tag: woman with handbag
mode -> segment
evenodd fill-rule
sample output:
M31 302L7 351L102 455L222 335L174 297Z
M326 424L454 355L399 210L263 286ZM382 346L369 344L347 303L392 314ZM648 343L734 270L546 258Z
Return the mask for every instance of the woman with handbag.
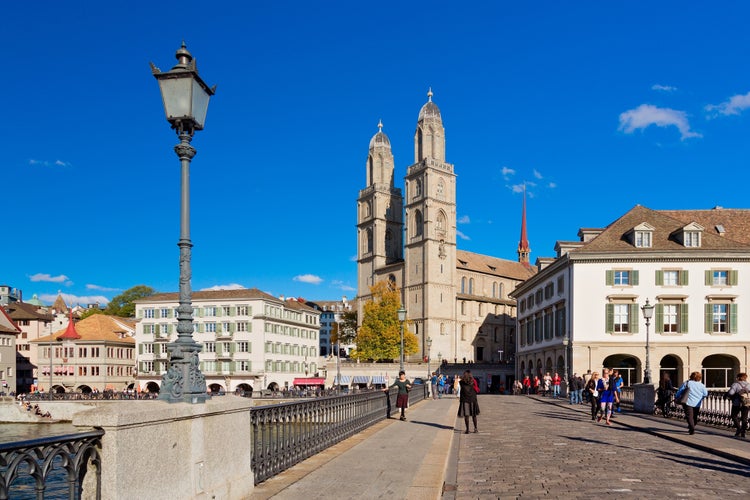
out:
M695 427L697 426L701 403L704 398L708 396L708 392L704 384L701 382L702 378L701 373L696 371L691 373L689 379L680 387L675 395L675 400L680 402L683 406L690 436L695 433Z
M745 438L748 427L748 414L750 407L746 403L746 399L750 393L750 383L747 382L747 373L738 373L735 381L727 392L726 397L732 399L731 412L731 418L736 429L735 437Z
M584 389L588 397L588 400L591 405L591 421L595 420L599 407L597 385L599 377L598 372L593 372L591 377L587 383Z
M657 392L658 398L656 405L661 411L662 415L666 418L669 417L670 406L671 404L672 395L674 388L669 373L665 372L663 375Z

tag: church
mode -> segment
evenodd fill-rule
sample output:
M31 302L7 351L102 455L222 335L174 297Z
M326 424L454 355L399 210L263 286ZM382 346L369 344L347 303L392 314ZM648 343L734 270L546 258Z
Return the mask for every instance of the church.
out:
M390 141L379 122L379 130L370 141L366 167L366 185L359 193L357 204L357 223L358 315L362 317L363 303L371 299L370 287L378 281L387 280L402 292L402 303L407 312L407 328L418 337L419 352L405 359L414 363L430 357L432 361L514 363L516 339L516 301L508 295L519 284L535 274L536 269L529 264L529 247L526 235L525 197L517 262L458 249L456 239L457 219L455 166L445 160L446 137L440 110L433 101L431 89L419 113L414 138L414 162L407 168L403 191L395 185L394 173L395 163Z

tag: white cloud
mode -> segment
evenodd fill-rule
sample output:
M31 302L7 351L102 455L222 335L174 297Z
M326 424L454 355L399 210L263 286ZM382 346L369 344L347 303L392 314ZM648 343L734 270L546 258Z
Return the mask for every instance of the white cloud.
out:
M242 285L238 284L234 283L236 284L219 285L215 285L211 287L205 288L200 289L200 291L207 291L230 290L234 290L247 288Z
M673 92L677 91L677 87L667 85L653 84L651 88L652 90L664 92Z
M302 275L298 275L293 278L294 281L306 283L318 285L324 281L323 279L315 275L311 274L306 274Z
M470 240L470 237L469 237L460 231L458 230L457 229L456 234L460 239L465 240Z
M69 278L64 275L52 276L48 274L44 273L38 273L29 277L30 281L35 282L46 282L59 283L68 282Z
M95 290L105 292L109 292L120 291L120 289L116 288L110 288L97 285L93 284L86 284L86 289L93 290Z
M737 115L744 111L745 109L750 108L750 92L744 95L733 95L729 100L717 105L707 105L704 109L714 115L719 114L727 116L728 115Z
M617 129L629 134L638 129L644 129L652 125L662 127L675 126L681 132L681 140L696 137L702 137L701 134L691 131L686 112L665 108L661 108L647 104L643 104L636 108L627 111L619 115L620 126Z
M557 187L557 183L553 182L549 182L548 185L549 188L553 189Z
M55 166L67 167L71 166L71 163L66 161L60 160L56 160L53 162L46 160L29 159L28 164L34 166L46 166L44 167Z
M68 306L72 307L76 305L84 305L97 303L103 305L109 303L110 299L101 295L81 296L71 294L61 293L60 295ZM52 304L57 299L57 295L53 294L40 294L39 299L44 302Z
M501 172L503 177L507 182L511 176L515 175L516 171L515 170L505 166L503 166Z
M472 221L470 221L470 217L467 215L463 215L465 216L461 216L457 221L458 224L468 224Z
M356 290L354 287L344 284L344 282L340 280L331 280L331 285L343 291L348 291L355 292Z
M534 169L533 170L533 174L536 179L543 179L543 177L542 175L538 170Z

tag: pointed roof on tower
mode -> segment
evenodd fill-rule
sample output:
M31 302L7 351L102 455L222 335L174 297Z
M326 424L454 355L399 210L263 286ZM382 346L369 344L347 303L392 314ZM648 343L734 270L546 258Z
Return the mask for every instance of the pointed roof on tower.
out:
M530 266L529 259L530 251L527 235L526 212L526 188L524 184L523 196L522 215L521 231L519 244L517 252L518 252L518 261L522 263L526 266Z
M77 333L73 319L72 314L72 309L69 312L69 322L66 330L63 334L58 336L56 340L77 340L82 337Z
M59 313L66 313L68 312L68 308L63 299L60 293L58 293L58 295L52 306L53 310Z

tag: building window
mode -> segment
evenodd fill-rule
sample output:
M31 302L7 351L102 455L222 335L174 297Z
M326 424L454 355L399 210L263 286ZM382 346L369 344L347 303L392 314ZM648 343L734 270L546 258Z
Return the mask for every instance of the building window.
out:
M469 287L468 292L469 294L473 294L474 292L474 279L472 278L470 278L469 283Z
M607 286L638 286L638 271L632 270L607 270L605 277Z
M650 248L652 245L652 235L651 231L635 231L635 246L639 248Z
M655 331L658 333L683 333L687 332L688 321L687 318L688 304L674 304L666 303L664 304L656 304L655 311Z
M423 224L424 226L423 217L421 211L417 210L415 214L414 223L415 224L414 231L414 236L417 237L422 236L423 232Z
M696 248L701 246L700 237L700 231L686 231L684 234L684 247L691 247Z
M555 336L560 337L565 336L565 310L563 307L559 307L555 312Z
M614 332L629 332L629 308L627 304L614 304Z
M168 308L161 308L160 313L160 317L163 318L169 318L170 316L171 310Z
M553 313L551 309L547 309L544 314L544 340L551 340L553 337Z
M210 317L214 317L217 316L217 308L214 306L206 306L204 310L204 316Z
M464 294L466 293L466 279L467 278L463 277L461 279L461 293Z
M155 317L155 311L154 309L148 308L149 309L144 309L143 313L143 317L146 318L150 319Z
M706 304L705 319L707 333L737 333L738 329L737 320L737 305L729 302L712 302Z
M655 274L655 284L658 286L686 286L688 283L688 271L684 270L657 270Z
M247 330L248 323L246 322L239 322L236 324L236 328L238 332L246 332Z
M206 323L205 326L205 332L210 333L215 333L216 331L216 323Z
M248 316L249 309L248 306L238 306L237 309L237 314L240 316Z
M733 286L738 284L738 272L735 270L708 270L706 273L706 285L711 286Z
M639 312L637 303L611 303L606 305L606 329L607 333L638 333L638 328Z
M213 342L205 342L204 344L205 352L210 353L215 353L216 351L216 344Z

